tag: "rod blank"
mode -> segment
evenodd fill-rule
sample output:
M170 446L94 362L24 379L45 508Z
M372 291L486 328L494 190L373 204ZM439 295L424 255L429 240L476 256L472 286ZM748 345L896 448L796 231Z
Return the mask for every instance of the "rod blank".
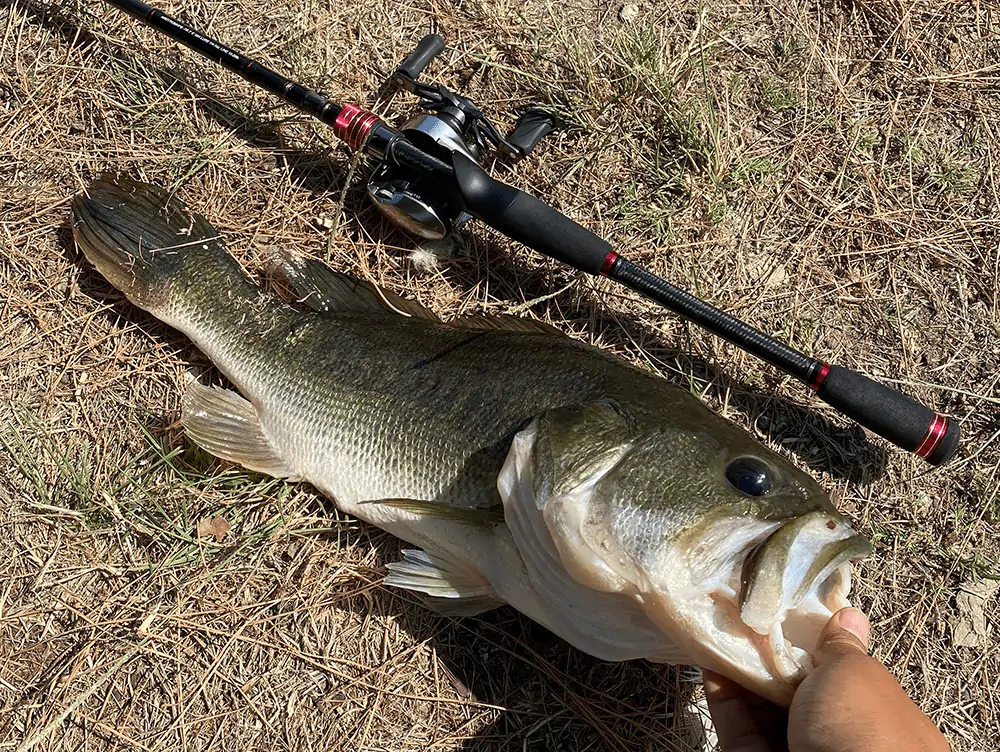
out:
M275 95L306 113L333 127L342 108L320 94L293 81L186 25L172 17L139 0L104 0L107 2L249 81Z

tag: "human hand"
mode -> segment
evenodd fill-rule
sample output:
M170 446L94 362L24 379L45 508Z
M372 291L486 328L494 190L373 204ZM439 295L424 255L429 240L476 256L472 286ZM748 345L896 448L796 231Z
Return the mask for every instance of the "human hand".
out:
M868 620L861 611L848 607L836 613L823 629L814 656L816 667L799 686L787 713L723 677L708 671L704 673L704 684L709 707L722 749L726 752L887 752L894 750L913 752L948 752L949 746L941 733L911 700L884 666L867 653L869 630Z

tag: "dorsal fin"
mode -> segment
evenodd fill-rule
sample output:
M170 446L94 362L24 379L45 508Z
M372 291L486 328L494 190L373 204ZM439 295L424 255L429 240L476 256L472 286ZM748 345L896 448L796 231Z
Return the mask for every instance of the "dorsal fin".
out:
M321 262L298 256L282 248L276 252L276 270L287 280L302 303L319 312L346 311L387 311L417 318L439 321L436 315L420 304L370 283L331 269ZM566 336L560 330L543 322L507 314L470 314L450 320L446 325L455 328L516 332Z
M556 334L565 337L566 335L555 327L540 321L507 314L494 315L490 314L471 314L448 321L446 325L461 328L501 331L511 331L551 335Z
M439 320L433 313L417 302L405 299L373 284L331 269L321 262L300 257L282 249L277 251L276 269L290 284L301 302L319 312L367 311L393 312L405 316L435 320Z

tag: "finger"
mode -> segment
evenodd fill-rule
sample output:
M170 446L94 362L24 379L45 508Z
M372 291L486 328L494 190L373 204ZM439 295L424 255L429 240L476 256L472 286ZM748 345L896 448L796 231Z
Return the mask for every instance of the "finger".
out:
M843 608L831 618L839 627L855 636L865 652L868 652L871 626L867 617L863 612L856 608Z
M760 731L752 716L746 697L746 691L737 684L717 674L705 670L703 682L707 701L721 749L725 752L771 752L771 748Z
M817 662L821 662L823 654L830 654L857 653L867 655L870 632L870 624L864 613L857 609L848 607L841 610L834 614L824 627L818 639L816 651Z

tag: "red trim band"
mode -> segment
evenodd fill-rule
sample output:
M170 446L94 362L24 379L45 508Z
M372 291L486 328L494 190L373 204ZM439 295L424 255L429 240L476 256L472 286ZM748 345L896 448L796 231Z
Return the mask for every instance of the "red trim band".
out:
M611 250L606 256L603 262L600 270L600 274L606 276L610 271L613 265L618 258L618 254Z
M949 425L948 419L936 413L931 423L924 438L913 452L922 458L928 459L938 448L946 433Z
M808 384L812 389L817 391L825 381L830 371L830 365L826 363L821 363L819 371L812 381Z
M345 104L333 123L334 133L349 146L354 149L361 149L365 144L370 133L374 126L380 122L380 118L376 115L351 104Z

